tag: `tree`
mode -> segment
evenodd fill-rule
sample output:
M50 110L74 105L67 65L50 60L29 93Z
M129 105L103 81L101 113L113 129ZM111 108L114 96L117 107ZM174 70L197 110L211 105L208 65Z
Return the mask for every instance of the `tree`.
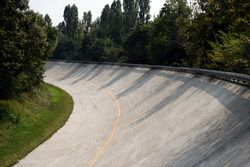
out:
M67 36L73 39L77 39L79 36L79 31L78 27L79 29L78 14L78 10L76 6L75 5L69 6L71 5L67 5L65 8L63 17L64 15L65 28L65 32Z
M20 26L21 22L25 19L24 15L20 12L24 12L28 7L28 1L26 0L19 1L19 3L15 3L8 0L1 1L0 10L0 54L1 54L0 61L0 97L8 96L15 93L19 91L15 84L19 75L20 75L23 64L22 58L24 57L24 54L22 53L24 45L23 40L25 39L25 35L22 30Z
M103 10L100 19L100 24L102 35L102 37L107 37L112 39L115 43L120 44L122 43L124 31L123 16L122 11L121 4L120 0L114 0L111 5L111 7L108 6L110 5L106 5Z
M52 21L49 15L47 13L44 18L45 23L47 27L52 27Z
M61 33L65 34L66 32L65 31L66 27L65 29L66 26L64 21L62 22L60 22L57 27L59 33Z
M83 28L84 30L83 29L85 36L90 30L92 19L92 15L91 11L87 11L89 12L84 12L83 17Z
M46 14L44 18L45 26L46 26L45 30L46 29L47 38L48 46L47 53L49 56L53 56L52 55L56 47L57 43L57 34L58 36L57 32L58 33L55 27L52 27L52 22L48 14Z
M125 31L126 33L130 31L131 28L135 27L136 23L137 14L136 11L136 7L135 0L124 0L123 3L124 15Z
M110 29L110 8L108 4L107 4L102 11L100 19L100 27L103 35L107 36Z
M174 65L186 65L187 59L187 55L184 47L183 36L183 29L191 14L189 7L187 5L186 0L167 0L160 12L159 16L156 18L152 24L151 36L151 40L149 46L149 59L153 64Z
M23 30L27 34L26 38L27 38L25 43L24 52L25 57L23 59L23 63L22 72L19 76L21 81L19 86L25 90L29 90L33 87L37 87L42 82L44 70L45 60L47 60L48 56L48 50L50 50L50 47L48 41L48 37L46 31L45 23L42 16L37 14L32 11L27 11L26 14L26 18L24 24L25 25L29 25L29 28Z
M109 34L111 38L112 39L113 39L115 43L120 44L122 43L123 39L122 40L124 33L123 14L122 13L121 3L120 0L116 0L118 1L113 1L113 2L110 9L110 26L110 30Z
M15 1L5 0L1 1L0 12L1 15L0 20L0 55L1 53L0 62L0 98L13 95L24 91L28 91L39 86L42 81L44 69L45 61L48 57L48 50L50 50L48 36L46 32L46 23L43 17L37 13L28 10L28 0Z
M58 31L58 44L53 55L53 58L70 59L79 59L80 55L79 56L79 51L81 44L83 36L83 32L84 28L82 24L79 23L78 16L78 10L76 6L75 5L69 6L71 5L67 5L65 8L64 13L64 21L60 23L57 27Z
M148 23L148 22L150 18L150 0L136 0L136 4L137 8L138 16L139 21L141 24Z

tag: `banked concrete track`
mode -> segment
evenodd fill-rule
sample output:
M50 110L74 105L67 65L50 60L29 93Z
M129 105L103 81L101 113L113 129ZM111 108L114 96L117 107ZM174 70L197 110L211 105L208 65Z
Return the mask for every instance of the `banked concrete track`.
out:
M214 167L226 166L237 167L250 167L250 88L228 82L203 76L196 76L192 74L153 69L143 68L88 64L56 62L48 62L45 81L61 87L71 94L75 102L74 111L66 124L48 140L28 155L15 166L20 167L90 167L94 166L101 167L186 167L201 166Z

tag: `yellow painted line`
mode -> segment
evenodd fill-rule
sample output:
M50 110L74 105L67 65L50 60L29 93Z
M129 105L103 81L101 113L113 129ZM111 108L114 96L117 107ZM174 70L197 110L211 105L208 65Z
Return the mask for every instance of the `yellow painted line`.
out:
M98 160L99 160L101 156L105 151L111 142L118 128L120 120L121 113L121 109L120 104L116 97L111 93L113 92L106 91L107 95L111 97L115 103L116 104L117 112L116 118L114 124L113 123L113 128L110 134L109 135L104 141L101 145L101 146L97 151L91 160L88 162L87 167L93 167L97 161Z

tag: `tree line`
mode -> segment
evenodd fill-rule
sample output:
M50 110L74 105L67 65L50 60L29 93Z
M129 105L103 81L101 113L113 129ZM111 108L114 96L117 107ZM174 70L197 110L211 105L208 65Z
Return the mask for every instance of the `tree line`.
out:
M231 71L250 74L250 12L250 3L246 0L227 0L223 1L211 0L196 0L189 4L186 0L167 0L157 16L152 19L150 15L150 0L124 0L122 5L121 0L114 0L111 5L107 4L103 9L100 17L93 21L91 11L85 12L82 19L78 19L78 11L75 5L65 7L64 14L64 21L57 26L59 41L52 58L94 61L105 61L152 64L194 67L221 70Z

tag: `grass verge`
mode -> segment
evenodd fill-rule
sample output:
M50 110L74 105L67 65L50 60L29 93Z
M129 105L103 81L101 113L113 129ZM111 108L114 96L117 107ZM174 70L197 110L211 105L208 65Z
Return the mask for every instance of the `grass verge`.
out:
M67 93L61 89L52 85L48 84L43 84L40 88L35 91L31 93L24 93L17 97L12 99L4 100L0 100L0 167L8 167L14 165L14 164L47 139L60 128L62 127L69 117L73 109L73 101L71 96Z

